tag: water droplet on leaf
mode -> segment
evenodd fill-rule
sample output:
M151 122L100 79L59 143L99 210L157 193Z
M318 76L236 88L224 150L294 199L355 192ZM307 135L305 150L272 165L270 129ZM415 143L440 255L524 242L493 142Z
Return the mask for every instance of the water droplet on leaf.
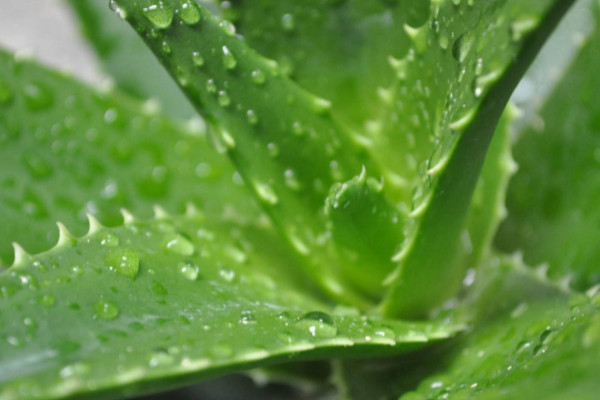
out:
M95 317L105 320L112 320L116 318L119 313L119 309L117 305L111 302L107 301L98 301L93 305L94 313Z
M105 264L107 268L129 278L133 279L137 276L139 269L139 256L134 250L127 248L116 248L110 250L105 257Z
M337 336L337 328L331 316L323 312L317 311L307 313L303 316L295 323L296 327L304 331L307 331L312 337L321 338L331 338Z

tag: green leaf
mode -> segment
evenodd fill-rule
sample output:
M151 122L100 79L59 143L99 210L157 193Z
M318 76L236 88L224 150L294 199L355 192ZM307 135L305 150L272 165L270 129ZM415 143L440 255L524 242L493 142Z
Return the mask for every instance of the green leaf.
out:
M540 1L523 3L514 1L491 4L462 4L463 13L458 13L451 1L437 6L432 18L432 22L413 32L415 42L414 49L405 60L398 62L400 85L389 94L394 102L400 100L406 105L390 120L397 132L409 132L417 128L428 135L416 136L412 152L416 159L426 159L429 149L436 148L421 172L420 185L415 191L406 238L395 259L401 265L385 281L391 286L382 308L383 314L410 317L420 317L455 293L463 277L462 267L457 263L460 234L473 192L493 133L510 95L544 41L572 2L568 1ZM443 32L436 32L437 25L447 33L454 33L455 40L451 48L438 43ZM400 148L409 135L387 136L389 149ZM419 85L408 95L403 95L407 82ZM438 70L432 71L428 65L438 65ZM477 64L484 62L483 75ZM396 160L406 161L394 154ZM399 166L396 170L408 170Z
M363 277L373 268L383 277L393 268L389 260L394 251L394 241L368 250L374 257L366 258L371 265L361 265L362 260L338 248L349 247L353 240L339 239L329 240L328 219L324 214L325 203L331 190L334 198L338 193L336 183L349 182L363 170L373 179L381 177L377 164L331 116L330 103L307 92L286 77L277 64L257 54L235 35L235 28L229 23L213 16L205 9L192 2L171 0L155 4L150 0L118 0L125 17L145 40L201 113L215 126L218 138L263 207L273 219L275 224L305 261L306 267L315 279L332 295L341 300L366 308L372 306L371 298L381 294L381 285L362 284L366 279L347 279L347 265ZM355 200L383 204L376 212L382 212L380 223L391 227L386 231L398 236L396 242L400 241L399 217L384 195L385 189L377 191L375 185L364 186L370 195ZM364 234L357 225L348 224L348 236L359 237Z
M509 216L506 222L502 225L496 241L498 247L506 251L522 250L525 261L533 265L545 264L552 279L568 278L575 289L584 290L600 282L600 272L598 265L600 250L597 244L600 216L597 205L600 187L600 177L598 170L600 159L600 104L595 93L600 87L600 80L597 71L600 66L600 29L596 28L565 75L540 112L540 118L523 132L515 148L515 158L519 165L519 171L511 181L507 201ZM589 13L599 22L597 2L594 2L594 11Z
M180 118L188 118L196 114L192 107L156 60L148 51L142 40L133 32L115 18L106 1L88 0L66 0L80 20L80 28L96 52L104 68L110 75L121 90L144 100L150 98L159 99L161 107L170 115ZM132 64L139 67L132 69Z
M332 110L335 115L358 131L363 131L365 121L374 119L379 115L380 106L376 88L388 86L396 74L389 66L388 57L402 58L408 50L411 42L404 26L417 28L427 20L430 6L428 1L403 1L357 0L335 1L308 0L300 2L289 0L272 1L264 0L249 1L221 1L222 15L231 20L250 46L262 54L279 62L284 73L312 92L332 101Z
M446 371L430 377L422 382L416 391L402 396L402 400L432 399L442 397L449 399L523 399L528 398L561 399L595 399L600 388L596 373L600 365L597 355L600 350L600 316L597 297L590 300L584 296L567 299L552 299L540 302L522 303L514 312L477 329L452 350L448 360L449 365Z
M258 230L212 220L192 211L181 217L163 217L147 222L129 221L123 226L105 229L90 219L90 232L78 240L63 229L56 248L34 257L19 254L15 266L0 276L0 313L3 322L0 328L0 399L57 398L82 395L105 396L127 396L162 389L237 370L294 359L317 359L333 357L371 357L402 353L450 336L462 328L453 322L411 323L360 316L356 310L335 308L318 300L301 282L280 265L294 262L287 249L278 247L278 241Z
M543 273L536 272L523 264L522 260L514 256L494 256L488 256L476 271L475 281L469 288L468 292L459 299L456 313L461 314L471 321L472 329L454 340L443 342L436 346L431 346L412 354L388 359L354 360L335 362L335 380L341 392L350 400L385 399L396 399L402 394L432 384L432 389L440 385L436 381L437 376L452 368L456 358L460 356L462 350L474 343L478 343L478 338L484 330L500 329L503 333L498 333L499 338L491 339L489 343L502 343L502 335L511 335L515 330L511 321L538 304L564 304L571 294L561 286L549 281ZM416 399L439 398L428 394L423 397L415 396ZM477 356L487 360L488 353L479 352ZM452 377L442 381L452 385ZM513 395L508 398L526 398L523 396ZM490 363L499 362L492 355ZM519 324L526 323L529 315L522 320ZM462 384L459 378L456 387ZM552 322L560 325L560 320ZM565 388L571 383L565 382Z
M182 212L188 203L194 203L209 215L238 220L239 224L255 221L259 211L240 179L235 183L234 169L227 158L210 148L201 121L186 126L169 121L149 108L118 93L100 93L70 79L29 62L16 60L9 54L0 51L0 90L3 94L0 106L0 159L8 168L0 168L0 216L3 222L0 226L0 257L7 265L12 259L11 242L18 242L31 253L49 249L57 241L56 221L62 221L77 234L83 234L87 228L86 213L92 213L109 226L122 223L120 208L125 208L137 215L150 217L154 205L159 205L172 212Z
M511 126L517 114L516 109L509 103L507 108L497 127L490 144L473 196L467 218L466 229L468 236L464 258L461 263L468 268L473 268L490 255L492 241L500 223L506 216L505 198L509 180L516 170L516 166L511 154Z

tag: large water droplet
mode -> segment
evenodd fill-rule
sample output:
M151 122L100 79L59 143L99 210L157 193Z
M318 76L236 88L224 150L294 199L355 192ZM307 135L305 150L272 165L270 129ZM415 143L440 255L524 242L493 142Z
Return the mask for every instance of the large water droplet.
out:
M127 248L115 248L110 250L109 250L105 257L105 266L111 270L133 279L137 276L139 269L139 256L134 250Z
M169 4L165 5L161 0L159 2L143 9L143 14L152 24L155 28L160 29L164 29L168 28L171 24L173 19L173 11Z
M284 14L281 19L281 23L282 27L285 31L290 32L294 30L295 28L295 22L294 17L293 15L288 13L289 14Z
M116 1L117 0L110 0L109 3L109 8L118 15L121 19L125 19L127 15L125 11L121 8L118 5Z
M252 80L255 84L260 85L264 84L266 80L266 77L263 71L258 69L252 71L251 76Z
M165 247L169 252L180 255L186 256L190 256L194 253L195 249L193 244L189 240L184 237L180 235L176 235L168 240Z
M279 200L277 195L271 186L267 184L259 182L255 182L254 186L257 194L261 200L268 204L273 205L277 204Z
M170 365L174 362L174 357L165 350L160 350L153 353L150 358L149 362L149 366L153 368Z
M206 85L206 89L208 92L213 94L217 92L217 89L215 81L212 79L208 79Z
M337 328L331 316L323 312L318 311L314 311L306 314L299 319L295 324L298 329L309 332L311 336L319 338L329 338L337 336Z
M119 310L118 306L114 303L107 301L102 300L95 303L93 307L95 317L100 319L107 320L112 320L116 318L119 314Z
M253 314L252 311L248 310L243 310L239 322L240 324L245 325L253 325L257 323Z
M189 25L193 25L199 22L201 17L201 13L200 10L194 1L189 0L185 0L181 5L179 11L179 15L183 22Z
M106 231L103 231L98 233L96 237L102 246L111 247L116 247L119 245L120 241L118 237L114 234L110 232Z
M258 118L254 110L249 109L246 113L247 120L250 125L256 125L258 122Z
M39 303L40 304L47 307L50 307L54 305L56 301L54 296L48 294L44 294L46 295L41 296L38 301Z
M235 69L237 65L237 59L229 49L226 45L222 47L223 57L223 63L226 69L231 70Z
M221 90L218 94L218 102L221 107L228 107L230 104L231 106L231 100L228 94L225 90Z
M198 52L193 52L192 55L192 60L194 65L199 68L205 65L205 60L203 56Z
M42 86L38 84L31 84L33 83L27 85L23 88L23 92L25 103L28 109L32 111L37 111L41 110L46 109L52 106L54 102L54 98L52 94L49 90Z
M234 36L236 32L234 25L229 22L224 20L219 23L219 25L225 34L229 36Z
M181 262L178 264L178 268L183 277L191 281L194 281L198 279L200 270L199 268L195 263L191 262Z
M224 280L228 282L232 282L235 278L236 274L235 271L226 268L222 268L221 270L220 268L219 274Z

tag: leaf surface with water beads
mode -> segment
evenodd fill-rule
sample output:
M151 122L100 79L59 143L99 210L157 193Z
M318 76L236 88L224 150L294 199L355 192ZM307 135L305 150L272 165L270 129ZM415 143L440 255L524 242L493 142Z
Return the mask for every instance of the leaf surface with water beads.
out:
M420 176L413 168L414 176L408 180L420 182L413 194L412 209L406 222L407 228L406 238L395 259L400 264L385 282L391 286L382 307L382 312L389 315L421 317L455 293L465 273L458 261L460 233L465 222L471 198L494 131L511 93L543 43L573 1L540 0L533 2L505 1L491 2L432 2L431 22L411 32L415 42L414 47L403 60L392 60L392 64L398 71L398 81L382 99L399 105L391 115L383 116L383 125L390 132L381 143L388 149L411 147L412 161L428 160L420 165ZM391 160L402 164L411 160L388 151ZM386 159L386 150L375 147L380 155ZM446 41L451 37L455 38L452 45ZM398 166L397 170L408 171L406 167ZM438 69L430 70L429 65L436 65Z
M600 63L600 13L597 2L593 2L593 8L588 14L594 17L596 27L564 76L539 113L540 117L522 132L514 151L519 170L510 184L507 202L509 213L496 238L496 246L505 251L522 251L524 260L531 265L545 264L552 279L569 279L573 288L577 290L585 290L600 283L600 273L597 266L600 253L598 245L600 214L597 204L600 194L600 176L597 171L600 160L600 103L596 94L600 87L600 78L597 73Z
M348 242L329 238L328 219L324 214L325 203L334 184L350 181L364 169L366 173L365 179L379 179L381 174L376 163L332 117L329 102L310 94L282 74L280 66L256 53L237 37L233 25L212 15L204 8L191 1L116 0L127 19L147 43L198 109L215 127L217 139L230 156L259 201L292 246L304 259L310 274L335 298L367 308L372 305L369 296L376 296L380 291L361 287L345 277L345 266L357 262L339 248ZM377 192L375 185L367 185L366 202L376 197L384 216L380 219L399 240L401 236L399 216L385 198L386 187ZM371 260L385 259L384 263L365 266L362 273L367 275L372 267L387 272L393 267L389 260L395 249L378 245L369 251L384 254ZM357 226L348 226L355 238L363 234Z
M157 390L233 371L297 359L378 356L402 353L450 336L463 328L451 321L414 323L363 317L355 310L333 307L318 300L297 280L277 266L293 262L288 249L277 247L272 237L261 231L209 220L192 210L185 215L174 217L161 216L148 222L129 221L123 226L105 229L91 219L89 233L77 240L63 228L58 246L34 257L20 254L15 265L0 277L0 313L3 322L0 329L0 399L61 398L71 396L129 396L146 391Z
M405 400L446 398L450 399L483 399L528 398L592 400L596 398L600 385L595 375L600 365L597 355L600 350L600 318L598 297L558 298L520 304L512 314L507 314L480 327L457 344L445 357L446 370L424 380L415 391L399 398Z
M255 221L260 213L240 179L235 183L235 171L226 157L215 152L209 145L202 126L174 123L140 103L118 93L101 93L29 61L17 60L10 54L0 51L0 90L3 94L0 100L0 160L11 168L0 168L0 216L3 222L0 227L0 258L8 265L12 257L11 242L18 242L29 252L36 253L50 248L58 239L55 221L61 221L78 234L83 234L87 227L86 212L92 213L107 225L120 224L122 219L119 209L123 207L140 216L152 216L152 207L157 204L172 212L182 212L188 202L194 203L209 215L237 220L241 224Z
M284 73L310 91L332 101L332 111L338 118L358 132L364 130L364 122L377 116L381 106L377 101L377 88L387 86L395 77L394 71L389 68L388 57L401 58L409 49L411 42L404 25L417 28L426 22L429 11L429 1L333 0L277 1L258 0L254 1L220 1L222 15L231 21L250 46L263 55L278 61Z

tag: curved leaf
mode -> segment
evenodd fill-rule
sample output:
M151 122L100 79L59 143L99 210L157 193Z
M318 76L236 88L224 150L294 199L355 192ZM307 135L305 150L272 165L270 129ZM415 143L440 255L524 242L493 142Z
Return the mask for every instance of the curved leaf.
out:
M237 219L241 224L245 220L254 220L260 213L240 180L235 184L234 170L227 158L211 149L201 128L173 123L142 105L117 93L98 93L79 83L27 61L17 60L7 53L0 52L0 90L4 96L0 104L0 158L4 167L0 169L0 216L3 222L0 226L0 258L9 264L12 256L11 242L18 242L31 253L49 249L57 240L56 221L62 221L80 235L87 229L86 212L92 213L109 225L121 224L122 219L119 209L124 207L139 215L151 215L153 205L159 204L170 211L184 211L187 202L193 202L210 215Z
M502 226L496 240L497 247L506 251L522 250L525 261L532 265L547 264L549 275L555 279L570 278L575 289L584 290L600 282L600 272L597 261L600 256L597 240L600 234L598 204L600 185L598 167L600 160L600 104L595 93L600 87L600 80L597 71L600 66L600 29L596 29L540 112L540 118L523 133L515 148L515 158L519 165L519 171L511 182L508 195L509 217ZM600 21L597 3L593 2L596 21Z
M511 155L511 125L514 121L517 112L513 105L509 104L497 127L490 144L472 199L466 222L466 231L468 235L465 246L464 257L461 263L468 268L474 268L483 260L490 255L491 245L495 234L501 221L506 217L505 199L509 180L516 170L516 165Z
M98 396L127 395L164 388L241 369L288 360L354 356L377 356L401 353L423 346L426 342L447 338L461 328L457 324L436 322L416 323L366 318L351 310L335 309L317 299L300 286L301 282L277 266L294 261L287 250L278 248L271 237L252 230L240 230L234 225L212 221L192 211L181 217L164 217L148 222L128 221L123 227L103 228L90 219L90 233L77 240L63 228L57 246L48 252L33 257L18 253L16 264L0 277L0 316L0 399L57 398L84 394Z
M540 302L523 303L511 314L478 328L450 353L448 371L428 378L421 383L416 391L402 396L403 400L444 398L451 399L495 399L516 398L573 399L596 399L600 385L596 377L599 361L597 355L600 350L600 317L597 297L591 300L584 297L568 299L552 299Z
M393 81L395 73L389 66L388 57L402 58L408 50L411 42L404 25L417 28L427 20L430 7L430 1L400 1L360 0L330 1L310 0L301 2L288 0L273 1L257 0L251 1L224 1L220 3L223 16L231 20L250 46L262 54L279 62L284 73L312 92L332 101L332 112L342 120L357 130L364 130L364 121L374 119L379 113L381 105L378 101L377 88L386 86Z
M392 92L394 101L402 99L405 106L390 120L399 132L407 132L418 126L429 127L429 137L416 137L413 154L426 156L420 151L433 147L427 142L436 143L436 149L422 171L421 184L413 197L412 221L407 221L409 230L401 249L394 258L400 265L387 279L390 289L382 308L384 314L420 317L455 293L463 277L463 272L457 261L460 234L485 156L494 131L510 95L544 41L573 1L551 1L462 4L463 13L457 12L450 1L436 7L431 24L414 33L415 49L406 60L396 63L402 78L421 86L410 94L416 96L414 103L403 96L404 81ZM440 38L435 26L447 33L454 32L456 39L450 51L441 45L433 46ZM482 61L490 73L482 75L477 66ZM426 65L438 65L442 71L431 71ZM390 138L391 148L401 147ZM395 139L406 140L408 136L399 136ZM411 122L410 115L420 116Z
M341 126L331 116L329 102L310 94L285 77L277 64L258 55L236 36L232 25L213 16L204 8L191 1L166 0L156 4L150 0L116 0L123 15L140 34L200 111L216 126L218 137L262 205L297 252L306 260L305 264L317 281L335 297L365 308L372 304L363 291L372 296L381 292L352 284L362 280L349 281L345 275L345 266L355 264L359 270L361 263L337 248L349 244L342 240L332 242L327 231L328 219L322 214L330 189L336 197L338 187L333 184L349 181L364 169L368 175L377 179L381 176L377 165ZM370 259L371 265L362 266L362 274L367 274L370 267L388 272L392 265L388 262L395 248L372 248L373 255L384 249L388 253ZM382 208L384 215L380 220L383 225L393 226L387 231L400 236L398 212L391 205ZM386 205L387 199L371 185L367 203L373 196ZM359 238L363 233L359 226L348 224L349 234ZM384 260L384 266L377 265L377 260Z

